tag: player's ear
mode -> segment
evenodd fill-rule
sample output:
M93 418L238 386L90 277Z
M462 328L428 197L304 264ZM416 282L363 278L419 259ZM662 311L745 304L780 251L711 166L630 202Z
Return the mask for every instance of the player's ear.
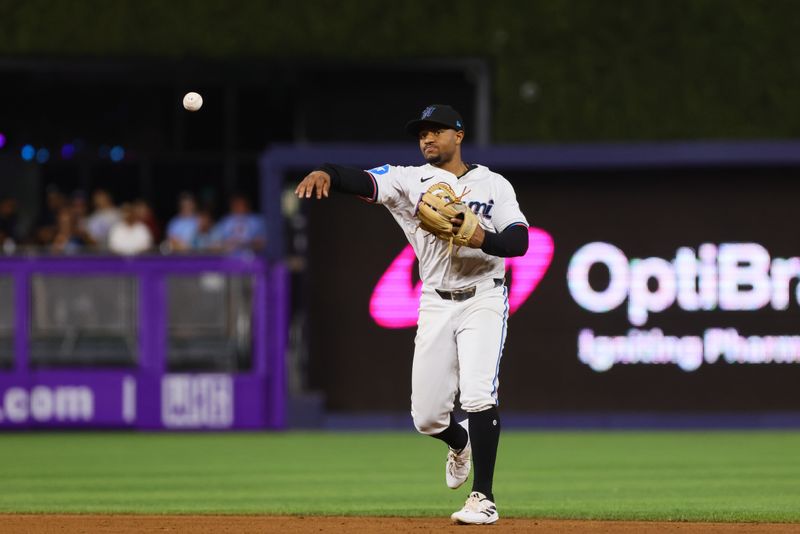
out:
M459 145L460 145L464 137L464 132L463 130L460 130L456 131L456 144Z

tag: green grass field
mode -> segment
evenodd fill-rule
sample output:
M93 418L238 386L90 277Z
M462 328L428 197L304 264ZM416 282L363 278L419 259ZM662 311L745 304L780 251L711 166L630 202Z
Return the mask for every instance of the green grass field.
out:
M165 434L105 433L37 433L0 435L0 512L300 514L446 516L462 504L468 489L448 490L443 479L445 448L440 442L408 432L399 433ZM528 517L726 521L800 521L800 432L507 432L502 435L495 484L496 497L502 517Z

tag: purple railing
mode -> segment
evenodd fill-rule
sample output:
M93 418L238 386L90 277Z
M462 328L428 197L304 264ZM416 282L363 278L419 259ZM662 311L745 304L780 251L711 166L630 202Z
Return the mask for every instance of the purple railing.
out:
M0 259L0 275L14 277L14 361L12 370L0 370L0 428L81 427L124 427L146 429L276 429L285 427L285 362L287 298L285 269L279 264L270 264L260 257L10 257ZM138 280L138 358L135 367L117 368L32 368L30 359L31 279L33 275L64 275L87 276L110 274L131 276ZM210 273L225 275L251 275L254 285L252 304L252 364L249 371L233 373L172 373L167 370L167 291L165 276Z

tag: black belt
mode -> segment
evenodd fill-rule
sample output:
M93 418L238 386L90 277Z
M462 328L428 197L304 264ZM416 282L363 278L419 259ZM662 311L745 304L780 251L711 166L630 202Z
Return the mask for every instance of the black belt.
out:
M477 286L474 285L467 288L449 291L445 290L435 289L441 298L448 300L459 301L464 301L476 295ZM494 279L494 288L504 285L504 279Z

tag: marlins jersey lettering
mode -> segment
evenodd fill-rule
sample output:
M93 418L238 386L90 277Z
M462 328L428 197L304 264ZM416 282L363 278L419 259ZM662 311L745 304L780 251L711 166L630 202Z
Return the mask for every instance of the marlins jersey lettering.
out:
M502 278L505 273L504 259L486 254L479 249L462 247L454 254L448 255L448 243L429 235L418 227L419 222L415 215L418 202L431 185L442 182L449 184L458 195L465 193L461 200L475 212L484 230L498 233L513 225L529 225L520 209L513 188L504 177L480 165L471 165L469 171L459 178L447 171L430 164L415 167L393 166L387 164L367 171L374 183L373 197L365 200L384 205L404 231L419 260L421 279L426 286L442 289L457 289L471 286L486 278Z

